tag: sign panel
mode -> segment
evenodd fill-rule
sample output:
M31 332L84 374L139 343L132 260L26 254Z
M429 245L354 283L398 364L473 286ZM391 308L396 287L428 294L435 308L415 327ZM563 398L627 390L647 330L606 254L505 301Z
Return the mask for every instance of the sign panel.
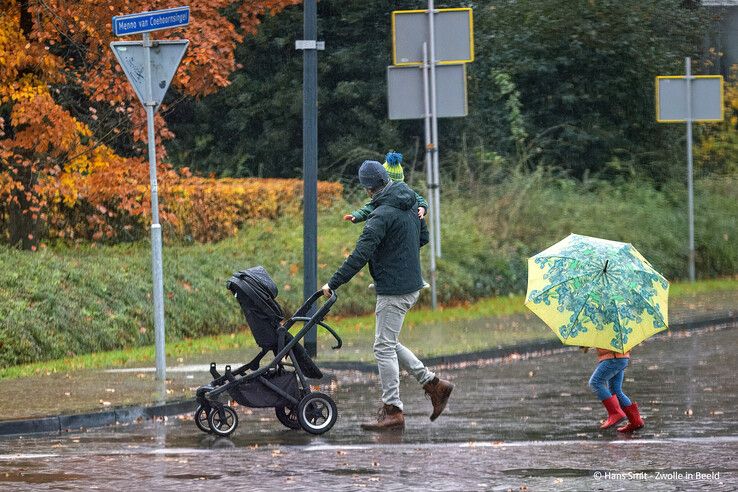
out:
M183 6L174 8L154 11L150 11L127 15L115 16L112 19L113 32L117 36L122 36L178 27L184 26L189 24L190 16L190 10L189 6Z
M471 8L456 8L454 9L437 9L434 19L435 49L435 57L437 62L443 64L454 64L470 62L474 61L473 26L473 16ZM398 66L422 64L423 56L423 42L430 42L428 10L413 10L411 11L392 11L393 64Z
M714 122L723 120L723 76L694 76L691 80L691 93L692 121L701 122ZM656 78L656 118L658 122L669 123L686 122L688 118L687 97L687 79L683 76L662 76Z
M388 78L388 97L389 119L393 120L404 119L419 119L425 117L423 74L423 68L415 66L403 67L389 66L387 74ZM462 117L468 115L466 77L466 64L436 66L437 117Z
M152 42L150 57L151 71L152 98L157 107L161 104L173 77L189 44L189 40L163 40ZM143 105L145 105L147 95L145 76L145 48L142 41L111 42L111 48Z

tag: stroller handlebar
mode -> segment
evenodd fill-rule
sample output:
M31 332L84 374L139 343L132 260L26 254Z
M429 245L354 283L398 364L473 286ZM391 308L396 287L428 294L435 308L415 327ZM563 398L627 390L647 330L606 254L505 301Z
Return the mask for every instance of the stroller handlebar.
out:
M342 340L338 334L329 326L322 321L338 298L335 291L331 291L331 296L312 316L308 316L308 313L315 303L324 295L322 290L318 290L308 299L305 302L289 320L286 326L288 329L295 321L312 322L316 325L321 326L331 333L337 341L337 345L331 348L336 349L342 348Z
M322 290L318 290L299 308L295 314L295 316L305 316L307 313L320 298L324 295ZM335 291L331 291L331 296L319 310L312 316L321 315L317 318L320 320L329 312L332 306L337 301L337 295Z

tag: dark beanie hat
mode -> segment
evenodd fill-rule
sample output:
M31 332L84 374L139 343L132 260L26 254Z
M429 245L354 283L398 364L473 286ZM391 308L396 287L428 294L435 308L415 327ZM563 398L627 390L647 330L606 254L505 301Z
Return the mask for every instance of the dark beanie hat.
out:
M363 187L372 190L382 187L389 182L389 176L387 170L378 161L366 160L362 164L359 170L359 181Z

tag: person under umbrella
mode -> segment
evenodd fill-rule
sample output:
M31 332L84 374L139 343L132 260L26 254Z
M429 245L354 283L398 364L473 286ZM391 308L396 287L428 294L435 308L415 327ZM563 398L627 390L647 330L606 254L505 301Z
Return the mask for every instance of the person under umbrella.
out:
M610 428L627 417L630 423L617 429L621 432L631 432L645 426L637 405L622 392L623 373L630 360L630 349L645 339L668 328L668 283L631 244L572 234L563 240L529 259L528 288L525 304L553 330L564 344L596 348L598 353L598 365L589 382L590 387L602 402L609 415L600 428Z

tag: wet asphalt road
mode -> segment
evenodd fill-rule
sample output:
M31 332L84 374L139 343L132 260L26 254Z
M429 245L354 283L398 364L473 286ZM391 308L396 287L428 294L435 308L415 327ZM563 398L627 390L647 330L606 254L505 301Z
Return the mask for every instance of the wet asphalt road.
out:
M712 332L687 333L650 341L637 349L626 373L625 392L640 405L647 427L631 438L596 429L604 410L585 384L594 366L594 356L570 350L544 356L438 369L439 374L457 385L446 413L436 423L429 422L430 404L423 397L421 389L407 375L403 379L402 392L408 424L404 434L371 434L360 431L359 423L373 416L378 406L379 392L375 376L341 371L326 389L334 393L340 416L335 428L323 437L284 429L269 410L240 409L241 423L231 438L216 438L198 431L189 417L62 435L0 439L0 490L227 490L316 490L555 490L738 490L738 384L737 329Z

